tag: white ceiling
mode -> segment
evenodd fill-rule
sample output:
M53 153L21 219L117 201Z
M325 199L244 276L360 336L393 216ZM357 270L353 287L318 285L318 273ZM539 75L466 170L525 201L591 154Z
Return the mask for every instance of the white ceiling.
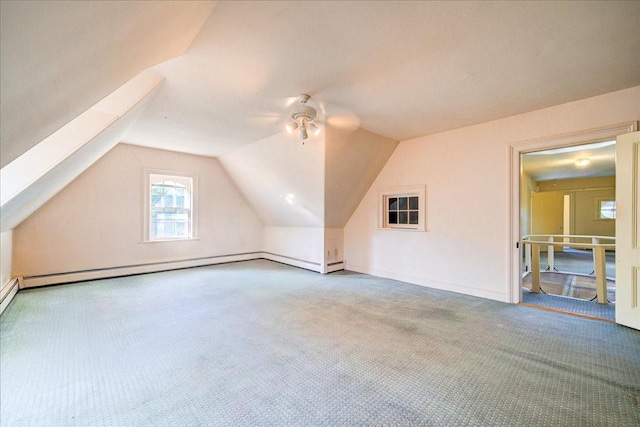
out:
M209 15L207 8L175 11L179 13L197 13L205 22L185 54L156 66L167 80L126 138L127 142L216 156L282 131L287 98L307 92L324 105L329 116L347 112L364 128L398 141L500 118L639 85L640 77L640 2L330 2L219 1ZM83 2L82 13L75 18L88 25L77 25L60 35L52 23L65 21L64 8L37 2L32 11L11 15L11 30L18 32L32 14L50 16L49 25L28 26L38 41L55 34L56 47L46 43L32 44L18 38L9 38L11 52L12 68L25 69L46 49L53 49L56 64L70 60L65 80L35 94L27 89L31 82L51 81L46 61L29 74L12 73L5 79L5 40L2 46L2 87L16 87L14 96L25 95L27 104L50 103L50 99L83 92L88 72L96 85L106 88L110 73L95 73L95 69L115 70L131 54L126 43L116 43L109 34L120 25L117 19L108 19L109 25L95 25L102 17L121 7L120 2ZM133 21L146 24L127 41L134 44L138 38L161 33L172 17L144 13L144 9L160 7L154 1L137 3ZM93 55L88 37L106 42L109 54L96 61L78 62ZM60 113L75 111L77 105L67 97L69 102L56 104ZM189 34L190 26L171 26L173 37ZM6 126L16 127L17 115L8 113ZM38 126L52 126L45 114ZM3 92L3 133L5 125Z
M615 176L615 166L616 148L615 141L603 141L603 142L542 151L525 154L522 158L522 171L528 175L536 181L543 181L610 176ZM588 165L580 167L574 163L579 159L589 159Z

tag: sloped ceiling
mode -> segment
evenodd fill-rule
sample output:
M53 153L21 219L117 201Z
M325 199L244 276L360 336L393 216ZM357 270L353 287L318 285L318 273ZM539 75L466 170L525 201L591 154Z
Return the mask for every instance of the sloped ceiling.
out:
M145 69L184 53L216 3L209 1L103 1L1 1L0 6L0 57L1 163L2 167L57 130Z
M185 55L157 67L168 81L127 137L128 142L215 156L278 133L283 128L287 98L306 92L325 107L329 116L349 112L357 117L362 128L398 141L500 118L640 85L640 2L401 2L397 1L355 2L242 1L218 3Z

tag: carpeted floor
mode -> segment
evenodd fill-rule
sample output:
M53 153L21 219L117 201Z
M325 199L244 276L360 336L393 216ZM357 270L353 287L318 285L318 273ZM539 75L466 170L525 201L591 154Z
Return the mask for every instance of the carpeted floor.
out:
M524 303L548 308L569 313L580 314L608 320L615 320L615 304L610 303L606 304L601 304L594 301L590 301L564 297L550 294L538 293L532 293L529 289L523 288L522 302Z
M21 291L0 318L0 417L3 426L26 425L58 426L71 425L190 425L385 425L632 426L640 424L640 332L610 323L594 321L346 272L325 276L267 261L248 262Z
M566 296L587 301L592 301L596 299L597 293L595 278L593 277L551 272L540 272L540 287L543 292L550 295ZM607 300L611 303L615 303L615 282L607 279ZM532 274L530 273L522 279L522 284L523 288L531 289Z

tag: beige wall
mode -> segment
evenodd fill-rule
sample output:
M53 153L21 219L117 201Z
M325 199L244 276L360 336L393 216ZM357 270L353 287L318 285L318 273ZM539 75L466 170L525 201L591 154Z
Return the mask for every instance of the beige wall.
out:
M412 283L505 301L510 301L511 280L510 265L515 243L510 241L511 223L510 144L638 120L640 116L640 86L621 91L490 122L401 142L366 194L345 228L345 257L348 269L406 281ZM427 185L427 232L396 231L377 228L378 191L385 188L413 185Z
M538 188L541 192L546 191L560 191L571 196L571 234L578 235L615 236L615 220L599 220L598 215L599 199L608 199L615 200L615 176L577 179L546 181L537 183Z
M14 246L13 273L17 276L28 276L149 263L153 263L242 253L261 250L263 225L258 216L238 190L216 159L128 145L120 143L15 229L13 241ZM191 174L198 180L195 211L197 216L197 240L147 243L143 242L145 173L146 169L152 169Z
M319 272L323 272L324 232L323 227L288 227L266 226L264 232L263 248L265 252L265 258Z

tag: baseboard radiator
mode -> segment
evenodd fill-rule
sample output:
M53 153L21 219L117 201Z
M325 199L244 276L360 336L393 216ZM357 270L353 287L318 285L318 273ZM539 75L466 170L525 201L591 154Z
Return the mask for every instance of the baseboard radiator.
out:
M11 301L17 293L19 289L20 285L20 279L17 278L9 280L2 289L0 293L0 314L2 314Z
M328 273L344 269L344 261L325 264L305 260L269 252L258 251L243 253L194 258L189 259L110 267L29 276L25 276L19 289L29 288L107 278L173 270L219 264L260 259L265 259L301 268L320 273Z

